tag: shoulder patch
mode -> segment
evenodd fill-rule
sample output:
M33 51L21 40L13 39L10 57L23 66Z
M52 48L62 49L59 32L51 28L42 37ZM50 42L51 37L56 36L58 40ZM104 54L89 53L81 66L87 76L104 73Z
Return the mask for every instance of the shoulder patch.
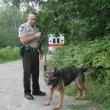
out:
M24 26L20 26L19 30L20 32L24 32L25 31L25 27Z

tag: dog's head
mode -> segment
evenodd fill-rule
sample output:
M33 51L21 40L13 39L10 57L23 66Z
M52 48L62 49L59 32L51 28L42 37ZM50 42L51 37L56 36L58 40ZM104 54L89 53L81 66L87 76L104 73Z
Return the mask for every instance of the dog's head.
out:
M53 88L55 83L58 79L58 71L56 67L54 69L50 69L46 66L48 65L44 65L44 79L49 88Z

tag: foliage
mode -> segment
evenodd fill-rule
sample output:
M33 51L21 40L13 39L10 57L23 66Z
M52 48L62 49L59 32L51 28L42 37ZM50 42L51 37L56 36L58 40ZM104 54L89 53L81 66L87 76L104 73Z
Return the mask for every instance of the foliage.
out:
M39 0L37 1L35 0L35 2L40 4L43 8L43 10L38 12L37 14L38 16L38 20L37 24L41 31L48 33L53 33L55 34L64 33L66 38L66 43L74 42L74 43L86 41L95 39L96 37L100 37L100 38L110 33L110 16L109 12L110 8L109 3L110 5L110 1L106 0L96 0L98 1L92 0L88 0L84 1L78 0L80 1L74 0L68 0L70 1L64 0L48 0L47 2L43 2L43 0ZM13 4L13 6L17 6L19 3L19 1L13 0L15 1L11 0ZM29 2L29 0L26 0L26 2ZM14 9L11 10L14 11Z
M8 46L5 48L0 49L0 63L7 62L8 61L15 60L20 58L20 54L19 51L20 51L18 47L11 48L13 47L10 46Z
M24 19L22 15L16 7L9 7L5 8L4 10L4 8L0 10L0 47L4 47L8 45L13 46L18 46L19 42L18 35L18 29L19 25L23 22L23 18Z
M87 0L83 1L79 0L68 0L70 1L64 0L49 0L46 2L45 2L42 0L37 0L39 1L34 0L37 5L37 3L43 6L43 10L38 12L38 16L39 22L38 20L37 24L41 31L48 33L53 33L55 34L64 33L66 38L66 43L74 42L74 43L86 41L95 39L97 37L101 38L102 37L109 34L110 32L110 16L109 12L110 8L110 1L108 0ZM12 1L13 5L13 7L15 6L17 7L19 3L19 0L18 1L14 0L10 0L8 1ZM26 0L24 1L28 2L31 0ZM14 9L12 9L13 14L14 13ZM30 10L29 8L28 12Z
M55 33L55 34L59 33L63 33L65 34L67 43L72 42L70 41L75 42L85 40L92 40L96 38L97 37L102 37L110 33L110 4L109 6L110 2L109 0L88 0L83 1L79 0L68 0L70 1L64 0L48 0L46 4L44 6L44 11L39 12L40 19L39 24L43 29L45 31L49 33Z
M109 38L98 39L83 44L75 45L71 44L73 45L71 45L59 48L57 50L53 57L54 60L50 62L50 66L53 65L51 66L56 66L62 68L69 66L84 67L98 67L100 66L104 68L102 69L102 68L97 70L97 74L96 76L97 82L104 83L108 85L110 84L109 82L110 76L110 50L109 52L110 48L110 38L108 37ZM107 69L103 69L105 68L109 68ZM108 88L109 89L110 91L110 88Z
M108 110L110 109L109 105L110 101L109 99L110 93L110 58L110 37L108 36L100 39L96 39L92 41L80 43L79 45L77 44L76 46L75 44L67 45L64 47L58 48L54 54L53 53L53 58L54 60L49 61L49 66L53 68L55 66L59 67L57 68L62 68L70 66L83 67L92 67L90 66L99 67L99 66L104 67L96 71L97 76L95 81L93 82L90 80L88 76L87 77L87 85L86 83L88 94L87 99L89 100L93 100L102 104ZM66 93L70 95L74 95L72 93L73 90L72 89L67 87L66 90L67 91Z
M31 2L34 1L35 4L43 5L45 2L46 1L41 0L3 0L4 3L9 5L11 2L12 5L10 6L17 6L15 7L19 8L20 2L24 2L29 3L31 1Z
M14 5L18 7L19 7L20 0L3 0L4 3L7 3L11 2L12 4L13 5Z
M79 0L80 1L74 0L75 1L76 1L77 6L77 10L79 13L79 18L85 20L85 21L88 25L88 29L87 34L88 37L91 37L91 39L95 39L93 38L98 36L100 37L108 33L109 35L110 31L110 25L109 27L110 21L110 13L109 15L110 11L110 1L108 0L87 0L83 1Z
M109 104L110 102L109 97L109 93L110 89L108 89L110 85L110 82L109 85L104 84L104 83L101 85L98 83L90 81L87 82L89 87L87 95L87 99L89 100L93 100L95 102L101 103L104 107L106 110L109 110L110 108Z
M80 44L82 43L76 45L72 44L71 45L67 45L63 47L57 49L54 55L54 57L56 64L58 61L58 67L60 64L60 67L71 66L84 67L82 66L86 67L91 66L99 67L97 66L102 66L106 68L110 67L110 50L109 52L110 46L110 38L104 38L102 39L96 39L93 41L87 42Z

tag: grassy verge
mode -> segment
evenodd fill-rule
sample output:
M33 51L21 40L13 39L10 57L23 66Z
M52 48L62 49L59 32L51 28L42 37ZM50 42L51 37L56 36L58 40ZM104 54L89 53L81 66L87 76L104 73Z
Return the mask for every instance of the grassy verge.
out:
M5 63L6 62L15 60L20 59L20 52L19 54L20 51L18 47L13 47L13 48L9 46L5 47L7 48L1 48L0 51L0 63Z
M85 107L84 105L82 106L83 105L70 105L72 106L68 106L71 110L75 109L73 110L88 110L88 109L85 104Z
M75 96L76 94L75 88L69 85L70 86L66 86L65 89L65 94L69 96Z
M103 106L104 110L110 110L110 98L109 91L108 93L106 86L105 88L104 84L102 85L98 84L95 82L91 81L87 81L86 84L86 90L87 88L86 95L86 100L93 101L95 103L99 103ZM73 96L72 97L76 96L76 93L75 88L71 87L72 86L68 86L66 87L65 88L65 94L69 96ZM81 108L79 105L77 105L73 107L75 109L76 108L78 110L84 110L82 109L86 110L87 108L85 106ZM72 107L73 106L70 107L71 109Z

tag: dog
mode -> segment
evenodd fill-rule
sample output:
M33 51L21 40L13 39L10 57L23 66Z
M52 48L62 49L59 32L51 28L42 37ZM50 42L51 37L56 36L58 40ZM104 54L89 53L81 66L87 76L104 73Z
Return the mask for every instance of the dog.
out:
M63 103L64 93L64 87L72 83L73 82L75 82L75 85L77 90L77 94L76 98L79 98L81 95L84 99L86 97L86 93L84 92L86 92L85 83L85 77L84 73L87 72L92 72L95 70L92 68L83 68L69 67L59 70L56 68L52 69L48 69L48 68L45 64L44 67L44 79L47 85L48 85L49 91L48 99L45 104L45 106L48 106L52 100L52 97L53 93L55 90L59 92L59 99L57 103L59 103L52 109L55 110L60 110L61 107Z

